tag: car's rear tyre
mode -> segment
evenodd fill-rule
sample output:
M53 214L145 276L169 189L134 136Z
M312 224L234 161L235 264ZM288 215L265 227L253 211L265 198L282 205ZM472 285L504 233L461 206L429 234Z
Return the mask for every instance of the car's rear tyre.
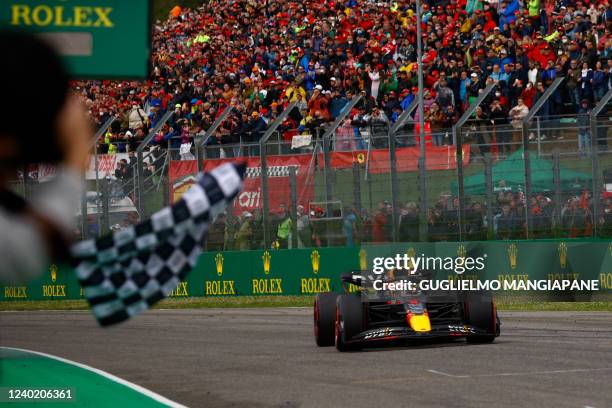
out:
M359 343L350 343L351 338L363 331L363 307L360 296L344 294L337 297L336 304L335 339L335 346L340 352L356 350L360 348Z
M335 341L334 337L336 310L336 299L338 295L335 293L327 292L329 293L320 293L315 296L314 309L314 332L316 344L320 347L325 347L334 346Z
M465 299L465 304L467 316L467 323L481 330L486 332L486 334L468 335L466 339L468 343L492 343L499 334L499 324L497 317L496 309L491 295L487 293L469 293Z

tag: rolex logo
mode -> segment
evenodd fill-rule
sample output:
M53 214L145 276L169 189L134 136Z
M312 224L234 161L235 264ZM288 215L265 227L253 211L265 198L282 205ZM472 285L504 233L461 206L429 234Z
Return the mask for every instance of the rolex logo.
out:
M515 269L517 264L518 248L516 244L512 243L508 248L507 253L508 251L509 260L511 269Z
M610 255L611 257L612 255L612 243L610 243L608 248Z
M464 245L462 244L461 243L457 249L457 256L460 258L465 258L467 251Z
M222 276L223 272L223 265L224 261L223 254L221 253L217 253L216 257L215 255L215 259L216 271L218 276Z
M319 253L316 249L312 251L311 255L311 259L312 269L314 274L318 274L319 270L320 262L320 255Z
M565 242L561 242L558 247L559 258L559 262L562 269L566 267L567 255L567 246Z
M367 270L368 265L367 262L367 253L365 249L360 249L359 254L359 264L360 270L364 271Z
M55 283L57 278L57 272L58 268L57 265L53 264L50 267L51 282Z
M269 252L270 251L265 250L262 256L262 257L264 273L267 275L270 273L271 261L271 256Z
M365 155L363 153L359 153L357 156L357 161L360 165L361 164L365 163L366 159Z
M467 251L464 245L460 244L457 249L457 260L461 260L462 264L464 264ZM454 271L459 275L464 274L464 270L458 268Z

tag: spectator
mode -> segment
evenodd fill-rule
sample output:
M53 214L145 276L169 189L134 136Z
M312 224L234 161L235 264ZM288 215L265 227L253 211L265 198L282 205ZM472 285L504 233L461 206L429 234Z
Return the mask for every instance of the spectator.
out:
M238 250L247 250L252 249L251 244L253 236L252 221L251 223L252 215L250 212L246 211L242 213L239 228L235 235L235 248Z
M429 122L432 134L433 144L436 146L440 146L444 144L444 138L443 127L447 120L445 115L440 109L438 103L433 103L429 109L425 116L425 121Z
M597 61L595 65L595 70L593 71L592 82L593 93L594 97L594 101L597 102L602 99L604 95L607 90L607 73L602 69L602 65L601 61Z
M522 143L522 135L521 131L523 123L523 119L527 116L529 112L529 108L524 104L523 98L518 98L517 106L513 107L509 112L509 119L511 124L514 129L512 143L513 141L512 151L516 150L516 147Z
M372 225L372 242L389 242L389 230L390 228L387 209L387 202L381 201L378 206L378 210L375 215Z
M510 205L506 203L502 206L501 213L497 214L494 219L494 230L496 238L497 239L505 240L514 239L517 227L517 223L514 215L510 209Z
M276 223L277 225L276 233L276 237L278 244L278 248L283 249L289 248L289 243L291 236L291 226L292 222L286 207L285 204L281 204L280 208L281 210L277 217Z
M399 240L402 242L416 242L420 240L419 233L419 217L417 205L413 202L409 202L401 212L400 216L399 227Z
M302 205L297 205L297 222L298 244L298 248L311 247L312 230L309 218L307 213Z
M582 99L577 119L578 125L578 146L581 157L587 157L590 153L591 147L591 143L590 116L591 110L589 106L589 101L586 99Z
M355 130L351 124L351 120L352 119L348 118L344 120L342 125L336 130L335 135L335 142L334 151L354 151L356 147L355 138Z
M345 211L343 221L343 233L346 238L346 246L350 247L355 246L356 228L356 224L357 218L355 213L353 209L347 208Z
M582 99L593 100L593 86L592 82L593 76L593 72L588 63L584 62L582 65L582 69L578 80L580 87L580 98Z

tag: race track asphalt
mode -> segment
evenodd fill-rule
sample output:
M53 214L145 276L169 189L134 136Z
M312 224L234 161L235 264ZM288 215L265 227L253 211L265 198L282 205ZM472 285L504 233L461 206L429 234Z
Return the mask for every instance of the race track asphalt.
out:
M598 408L612 407L612 313L560 312L502 312L502 335L495 344L469 345L464 342L421 344L340 354L333 348L317 348L313 341L311 309L303 308L281 308L277 309L232 309L154 310L116 328L99 329L88 312L0 312L0 345L41 351L87 364L126 379L190 407L548 407Z

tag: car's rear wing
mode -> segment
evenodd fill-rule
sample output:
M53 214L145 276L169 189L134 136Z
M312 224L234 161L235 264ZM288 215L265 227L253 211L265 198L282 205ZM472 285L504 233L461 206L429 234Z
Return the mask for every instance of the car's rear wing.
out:
M360 288L367 286L367 279L362 275L362 271L352 271L352 272L341 274L341 279L343 288L345 292L349 292L348 285L351 284Z

